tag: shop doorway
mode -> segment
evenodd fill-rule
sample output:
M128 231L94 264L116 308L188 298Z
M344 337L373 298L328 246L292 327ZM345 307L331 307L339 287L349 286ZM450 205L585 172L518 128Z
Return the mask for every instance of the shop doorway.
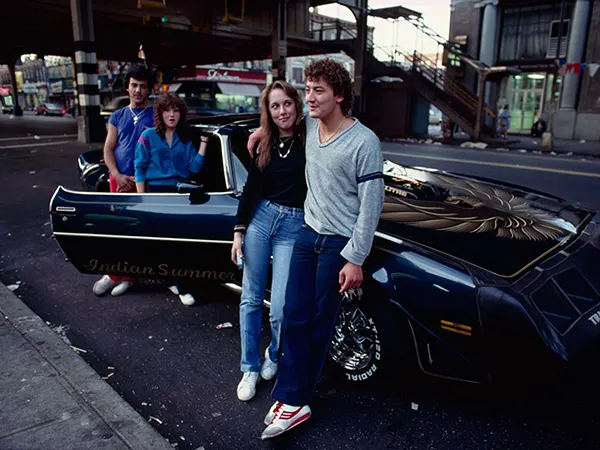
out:
M544 73L533 73L508 77L506 87L506 94L504 97L507 101L511 114L511 121L509 131L518 132L529 131L533 125L542 114L544 105L546 99L544 94L548 80L548 74Z

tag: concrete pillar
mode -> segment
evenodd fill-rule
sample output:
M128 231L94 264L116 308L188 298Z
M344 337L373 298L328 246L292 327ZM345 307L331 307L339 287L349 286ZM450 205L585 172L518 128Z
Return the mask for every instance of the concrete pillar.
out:
M496 62L496 53L498 41L498 23L499 19L498 0L483 0L476 4L476 7L483 8L483 16L481 26L480 55L479 60L489 66L494 66ZM478 92L478 96L483 94L486 105L492 105L492 98L494 94L494 88L493 83L488 82L485 86L485 92ZM493 125L490 117L486 115L485 123L489 126Z
M584 59L585 46L589 28L589 20L591 13L591 4L590 0L577 0L575 6L572 20L570 28L570 35L568 47L567 64L579 63L583 63ZM577 105L577 97L581 79L580 74L572 71L564 77L562 97L560 103L560 109L567 110L574 110Z
M78 122L78 141L86 143L104 141L106 134L104 123L100 115L100 100L97 75L98 67L95 49L92 6L92 0L71 0L71 9L75 56L75 65L79 111Z
M359 117L365 110L365 103L362 97L362 93L364 86L364 77L366 61L368 25L367 18L368 20L368 0L358 0L358 8L352 8L356 19L357 27L357 35L355 57L355 79L353 87L354 101L353 115Z
M11 81L11 92L13 100L14 110L13 115L18 116L23 116L23 111L19 104L18 100L17 81L16 82L15 65L16 67L15 60L17 58L11 58L11 63L10 61L8 65L9 69L9 73Z
M279 0L277 3L277 7L274 16L272 38L272 75L273 81L280 80L286 81L286 68L287 46L287 6L288 0Z

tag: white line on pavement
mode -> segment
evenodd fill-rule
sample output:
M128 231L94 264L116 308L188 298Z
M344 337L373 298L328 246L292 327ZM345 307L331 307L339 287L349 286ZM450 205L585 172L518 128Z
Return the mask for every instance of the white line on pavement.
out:
M38 136L37 138L34 136L8 137L10 138L0 138L0 142L9 141L21 140L25 140L50 139L55 139L62 138L60 139L76 138L78 134L71 134L67 135L54 135Z
M421 159L427 159L440 161L453 162L464 164L482 165L489 166L508 168L524 170L530 170L562 174L589 177L600 178L600 173L592 173L568 170L547 168L534 166L502 163L483 161L477 161L465 159L451 158L435 156L428 156L402 153L398 152L384 151L383 154L396 156L400 156Z
M73 139L68 141L49 142L45 143L27 144L12 145L4 146L0 146L0 150L6 149L21 148L27 148L45 146L51 146L69 143L74 143Z

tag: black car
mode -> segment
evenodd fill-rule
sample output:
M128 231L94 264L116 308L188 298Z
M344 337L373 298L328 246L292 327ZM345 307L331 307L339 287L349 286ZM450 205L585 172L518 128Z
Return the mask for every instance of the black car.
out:
M550 371L569 369L574 358L595 358L600 330L600 216L597 212L550 195L495 181L429 169L408 167L385 161L385 203L371 253L364 264L365 280L362 287L343 298L330 350L331 358L349 381L369 381L386 369L403 367L412 361L427 375L482 384L494 380L523 382L549 376ZM85 153L79 159L81 180L90 190L78 192L58 187L49 204L54 236L71 263L83 273L126 275L151 278L176 277L223 284L239 290L237 269L229 257L237 206L247 175L250 158L246 149L248 134L258 126L258 117L223 116L205 119L193 126L199 140L200 132L211 135L204 169L197 179L181 185L179 194L114 194L94 191L106 189L106 169L98 152Z

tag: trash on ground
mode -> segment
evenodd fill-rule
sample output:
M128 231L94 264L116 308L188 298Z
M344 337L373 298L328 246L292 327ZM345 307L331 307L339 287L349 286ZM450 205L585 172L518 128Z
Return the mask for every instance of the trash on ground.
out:
M234 326L233 325L231 322L224 322L226 323L222 323L216 326L216 329L230 328Z
M164 347L161 347L159 350L159 352L162 352L164 349Z
M19 284L12 284L7 286L8 289L13 292L17 290L20 286Z
M468 141L463 143L459 146L462 148L469 148L486 149L488 146L488 144L481 142L473 143L475 142L473 142Z
M539 143L536 141L531 142L535 145L536 145Z
M185 438L182 436L180 436L180 439L183 441L185 441Z
M105 377L101 377L105 380L107 380L115 374L112 372L110 374Z
M581 144L585 144L586 142L587 141L583 139L578 142Z
M569 152L568 151L567 156L572 156L575 154L573 152Z
M79 353L79 352L83 353L87 353L87 351L83 349L79 348L75 346L71 345L71 348L77 352Z
M33 185L33 189L35 189L39 187L39 185Z
M30 153L34 154L38 152L38 150L30 150Z
M153 420L162 425L164 423L161 420L152 416L149 416L148 422L151 422Z
M151 406L151 404L146 402L142 402L141 405L144 406Z
M32 170L28 172L30 173L28 174L32 175L36 173L36 171L34 170Z
M113 370L116 368L112 366L108 366L107 369L109 370Z
M34 135L34 139L36 140L40 140L41 139L40 136L36 135Z
M413 402L412 401L411 406L412 410L417 411L419 407L419 405Z
M521 153L525 153L528 151L524 149L519 149L518 152Z
M223 416L222 415L222 414L218 412L214 412L216 413L212 413L212 416L216 418L217 417Z

